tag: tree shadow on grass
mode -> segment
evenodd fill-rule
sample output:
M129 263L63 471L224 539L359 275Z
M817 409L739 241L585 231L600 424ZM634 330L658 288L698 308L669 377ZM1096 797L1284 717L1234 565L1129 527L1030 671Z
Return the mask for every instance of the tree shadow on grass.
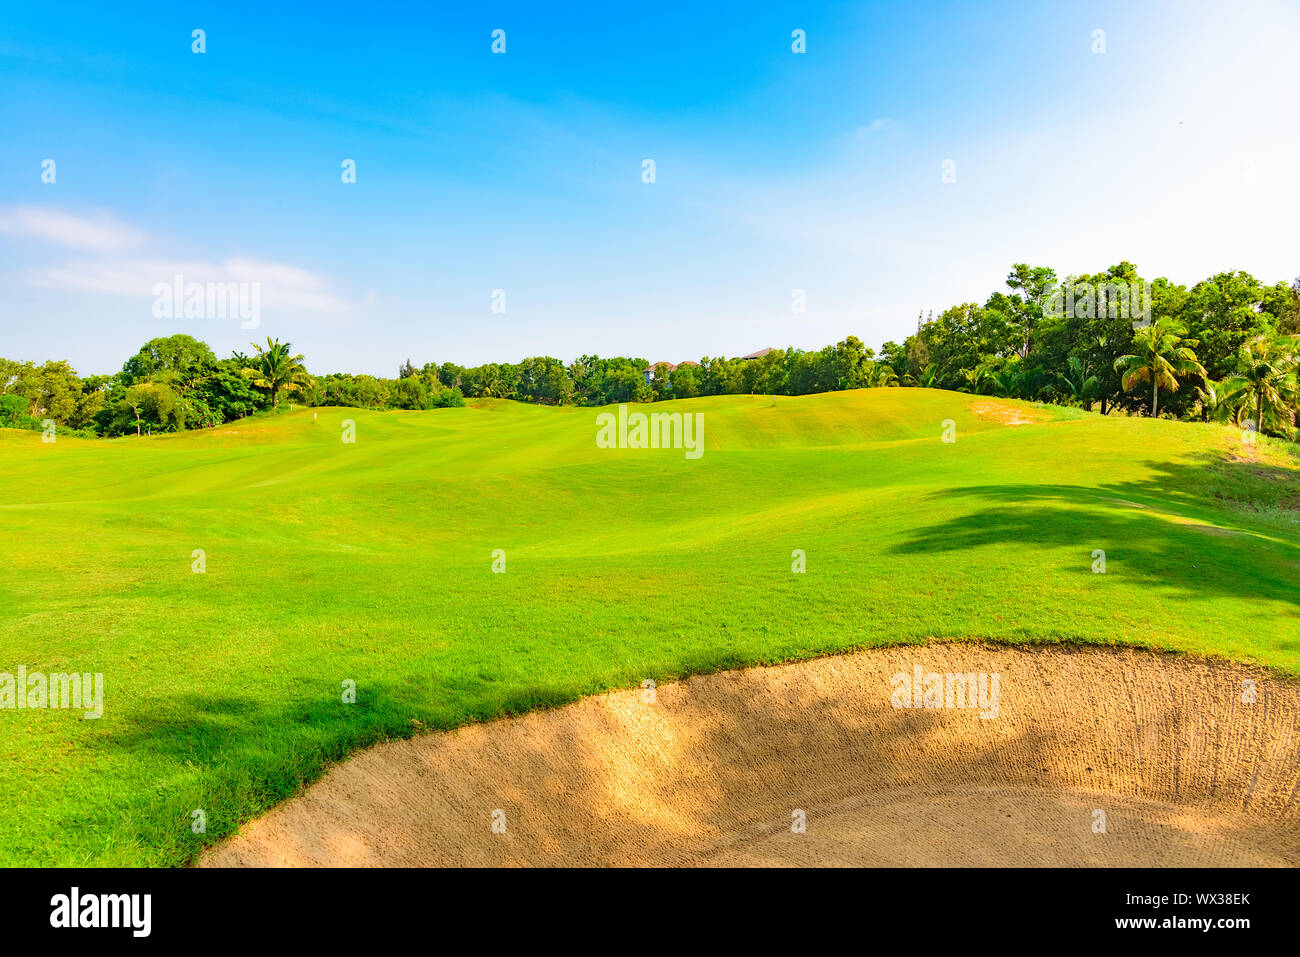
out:
M1148 480L1103 484L1098 488L1119 494L1145 497L1158 506L1185 509L1210 509L1212 516L1236 525L1244 518L1249 523L1253 513L1279 511L1289 512L1296 523L1292 530L1300 534L1300 469L1204 451L1186 462L1150 462L1145 464L1155 474Z
M177 865L194 856L203 846L233 833L244 820L292 794L320 775L322 768L356 750L394 736L389 715L369 706L344 706L339 699L269 701L253 693L246 697L197 693L159 696L104 724L103 733L87 741L84 746L99 753L95 763L110 767L140 765L156 769L157 776L147 792L132 788L109 816L77 822L84 845L133 843L146 849L147 863ZM194 831L195 811L202 811L203 830ZM386 704L387 694L371 695Z
M1230 596L1243 600L1269 599L1300 607L1300 539L1287 528L1253 521L1249 509L1283 510L1300 497L1296 471L1250 461L1234 462L1208 455L1200 464L1148 463L1155 472L1153 479L1088 486L1012 484L953 488L932 494L931 502L974 499L986 504L974 513L919 529L893 551L900 554L942 553L998 545L1018 547L1021 559L1032 560L1035 548L1078 550L1078 562L1065 569L1054 556L1055 570L1091 576L1094 549L1104 550L1108 574L1124 574L1160 591L1185 597Z
M181 864L320 777L329 766L378 743L570 703L582 695L578 685L494 686L492 682L457 682L453 689L436 680L419 682L378 681L359 676L357 702L345 705L331 683L313 682L287 700L195 693L165 695L103 727L103 733L84 742L108 765L142 762L161 771L147 791L133 790L110 809L78 807L66 823L79 856L96 853L92 848L130 843L149 849L147 861L154 864ZM196 833L192 826L196 809L203 811L204 831Z

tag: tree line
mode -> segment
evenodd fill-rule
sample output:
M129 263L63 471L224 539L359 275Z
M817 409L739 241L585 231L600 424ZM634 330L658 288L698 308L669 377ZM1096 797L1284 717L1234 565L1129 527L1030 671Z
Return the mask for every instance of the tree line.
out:
M184 333L150 340L114 374L79 377L68 361L52 360L40 365L0 358L0 427L40 429L44 420L53 419L66 433L93 436L176 432L225 424L256 413L279 411L287 396L306 406L341 405L369 408L423 409L464 404L459 389L443 387L432 372L417 373L392 380L363 375L333 374L317 377L307 372L302 355L293 353L292 345L268 338L265 346L252 342L253 354L238 352L220 360L206 343Z
M312 376L290 344L273 340L219 360L206 343L182 333L149 341L114 374L80 377L66 360L36 363L0 359L0 426L39 429L48 418L75 434L106 436L180 431L224 424L254 413L279 410L287 396L297 405L419 410L463 405L466 398L500 398L555 405L601 405L731 394L795 395L873 387L928 387L1077 406L1105 414L1129 414L1231 421L1276 435L1299 438L1300 280L1268 286L1242 271L1221 272L1189 289L1161 278L1148 282L1124 261L1103 273L1059 278L1051 268L1017 264L983 304L968 302L918 320L916 332L901 343L885 342L878 353L853 336L814 352L786 347L749 359L705 356L697 363L651 365L641 358L585 355L567 364L550 356L468 367L451 363L400 364L396 378L336 373Z
M906 382L975 393L1075 405L1106 414L1116 412L1189 419L1232 421L1278 435L1294 436L1297 410L1297 363L1300 352L1300 280L1268 286L1244 271L1220 272L1189 288L1162 278L1146 281L1131 262L1122 262L1102 273L1059 279L1051 268L1015 264L1006 279L1007 291L994 291L984 303L958 304L925 321L901 344L885 342L881 358ZM1134 297L1118 302L1101 294L1116 287L1144 291L1141 314L1132 309Z

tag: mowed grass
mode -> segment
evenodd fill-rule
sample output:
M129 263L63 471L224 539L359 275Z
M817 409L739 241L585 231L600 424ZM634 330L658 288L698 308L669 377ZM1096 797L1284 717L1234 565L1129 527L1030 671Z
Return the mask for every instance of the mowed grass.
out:
M1300 675L1300 466L1292 446L1266 439L1248 447L1227 427L1115 418L924 389L883 389L793 398L725 396L638 408L704 413L706 454L693 462L678 450L598 450L594 409L551 409L500 401L431 412L300 411L180 436L42 444L39 434L0 430L0 671L103 672L104 717L92 721L70 711L0 710L0 864L178 865L318 776L326 765L371 742L570 701L582 695L705 671L884 644L946 639L1128 643L1244 659ZM507 573L491 573L493 549L506 551ZM356 444L341 442L342 420L356 421ZM207 574L191 572L193 550L205 550ZM1092 573L1094 548L1106 550L1106 574ZM806 552L807 573L791 573L793 550ZM191 832L193 810L206 812L206 835ZM341 701L344 680L356 681L356 704ZM943 420L955 421L956 443L941 442ZM1008 413L1041 421L1010 426Z

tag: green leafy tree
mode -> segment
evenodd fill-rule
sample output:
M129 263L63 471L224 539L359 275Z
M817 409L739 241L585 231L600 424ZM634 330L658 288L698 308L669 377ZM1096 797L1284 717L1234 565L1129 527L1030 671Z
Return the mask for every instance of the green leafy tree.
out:
M741 391L741 361L720 356L711 358L706 356L699 362L699 395L717 395L736 394Z
M156 381L168 378L185 389L192 388L217 365L216 356L207 344L186 334L178 334L152 339L124 364L122 372L127 386L142 381Z
M392 407L409 408L424 408L417 403L422 400L418 388L413 392L397 392L398 387L403 383L419 382L419 379L384 380L368 375L354 375L343 373L332 373L317 381L321 393L317 398L317 404L360 408L381 409ZM400 396L396 401L393 396Z
M181 427L182 423L177 411L178 397L168 386L152 382L143 382L128 386L114 407L114 431L118 434L126 432L133 424L138 437L146 425L150 430L173 431Z
M209 411L200 425L211 426L233 421L251 414L265 407L266 399L242 372L247 363L247 359L233 358L218 361L212 372L200 382L191 395Z
M1272 291L1245 271L1230 271L1217 274L1193 287L1187 295L1177 316L1199 343L1197 353L1212 378L1223 379L1235 373L1240 350L1248 341L1275 333L1278 321L1267 307L1284 310L1286 300L1278 300Z
M27 414L28 402L23 396L10 393L0 393L0 427L7 428L28 428L30 423L35 421Z
M433 407L433 400L429 389L425 382L413 375L399 377L391 391L392 395L392 403L394 408L410 410L426 410Z
M668 362L660 361L649 367L650 377L649 385L656 401L669 399L673 398L671 370Z
M552 357L531 357L520 363L517 391L518 396L526 401L557 405L571 403L574 393L574 383L562 362Z
M1056 281L1056 272L1048 267L1032 267L1027 264L1014 264L1006 279L1006 285L1018 294L1008 298L995 293L986 308L996 308L1007 316L1008 324L1015 330L1020 342L1018 351L1022 358L1028 357L1033 347L1035 331L1043 319L1044 305Z

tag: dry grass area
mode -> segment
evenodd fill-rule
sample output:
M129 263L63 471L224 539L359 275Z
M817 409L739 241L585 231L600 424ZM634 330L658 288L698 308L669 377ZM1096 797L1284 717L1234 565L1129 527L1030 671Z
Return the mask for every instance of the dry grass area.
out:
M1242 664L1132 650L944 644L893 648L701 677L658 688L651 704L638 689L594 697L560 709L377 746L336 767L320 781L202 857L200 866L895 865L1186 866L1300 866L1300 684ZM891 705L891 675L924 671L999 675L998 717L988 720L972 709L899 709ZM807 814L804 834L790 828L796 809ZM1255 682L1257 701L1242 702L1244 680ZM504 811L505 833L493 833L493 811ZM1105 812L1105 833L1094 831L1097 810Z
M1041 410L996 400L975 402L970 409L977 418L998 422L1002 424L1012 426L1035 423L1050 420L1052 415Z

